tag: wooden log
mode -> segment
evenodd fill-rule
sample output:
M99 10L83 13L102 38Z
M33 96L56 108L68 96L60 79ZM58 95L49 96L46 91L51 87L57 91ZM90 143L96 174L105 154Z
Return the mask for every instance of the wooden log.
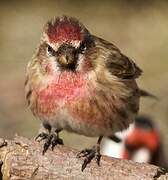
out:
M46 179L53 180L57 179L88 180L126 180L148 180L157 179L162 180L168 179L168 173L164 170L158 167L151 165L143 163L137 163L130 161L113 158L102 156L100 164L98 167L94 159L82 173L81 170L82 159L76 158L77 150L72 149L65 146L57 146L53 151L49 149L43 157L42 152L42 148L43 142L37 142L32 139L30 140L26 138L17 136L12 140L6 140L0 139L0 163L1 171L0 175L2 180L25 180L32 179L41 180Z

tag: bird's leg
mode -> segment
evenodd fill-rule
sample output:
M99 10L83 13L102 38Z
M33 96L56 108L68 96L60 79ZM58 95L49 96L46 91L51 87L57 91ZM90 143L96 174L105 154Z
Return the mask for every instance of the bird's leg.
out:
M59 138L59 133L61 130L59 129L58 131L58 129L53 131L50 125L48 124L43 124L43 129L40 129L40 131L36 138L34 139L40 141L45 139L45 142L43 148L43 152L42 154L44 155L46 151L47 151L51 144L52 151L57 144L63 145L63 140Z
M104 136L100 136L95 147L94 145L92 149L85 149L80 152L77 156L78 158L83 157L85 157L84 162L83 162L81 170L83 171L86 167L88 163L89 164L93 158L95 158L98 165L100 165L100 160L101 156L100 151L100 144L103 137Z
M63 145L63 141L60 137L59 139L59 132L62 130L56 130L54 134L53 135L53 139L51 143L52 145L52 147L51 145L52 151L57 144Z

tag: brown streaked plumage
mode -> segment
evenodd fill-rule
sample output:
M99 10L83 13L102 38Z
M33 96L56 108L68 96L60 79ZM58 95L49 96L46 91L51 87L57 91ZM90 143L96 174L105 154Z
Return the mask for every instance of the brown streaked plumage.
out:
M139 108L140 91L136 83L135 79L141 75L141 71L132 60L122 54L118 48L112 44L91 34L77 19L65 16L63 17L54 19L46 24L40 43L32 59L27 66L27 79L25 85L26 98L31 109L35 116L42 121L44 128L48 130L48 134L41 132L38 137L46 138L43 154L51 144L52 148L57 144L63 144L57 133L63 129L87 136L99 136L98 144L92 149L86 149L78 157L87 156L82 166L82 171L94 156L99 164L100 156L100 150L99 145L103 136L111 136L117 131L127 128L129 124L133 121Z

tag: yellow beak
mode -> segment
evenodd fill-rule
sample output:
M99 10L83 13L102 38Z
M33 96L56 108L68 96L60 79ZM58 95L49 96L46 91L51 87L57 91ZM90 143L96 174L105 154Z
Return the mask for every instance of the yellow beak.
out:
M64 65L65 66L73 63L74 61L74 60L69 58L64 55L60 55L62 56L58 57L58 61L60 65Z

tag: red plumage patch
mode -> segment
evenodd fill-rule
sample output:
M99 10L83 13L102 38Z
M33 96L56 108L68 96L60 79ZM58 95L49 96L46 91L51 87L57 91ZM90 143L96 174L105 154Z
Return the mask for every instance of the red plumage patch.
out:
M37 88L35 91L36 92L37 100L38 112L41 116L45 116L46 117L51 115L52 116L57 110L57 108L61 108L60 101L62 105L63 104L71 104L72 101L76 101L74 100L82 97L87 95L86 94L85 90L87 85L86 77L83 76L83 74L75 73L71 73L63 72L65 73L61 73L57 79L52 80L48 85L46 88L41 90Z
M58 19L53 23L48 23L48 27L47 32L49 39L50 42L68 41L77 40L81 40L81 27L78 21L76 21L72 19L65 18L62 20Z
M160 141L158 132L155 130L149 131L149 132L139 128L135 128L133 132L127 137L126 142L129 146L130 145L138 147L141 146L146 146L149 150L154 151L157 149Z

